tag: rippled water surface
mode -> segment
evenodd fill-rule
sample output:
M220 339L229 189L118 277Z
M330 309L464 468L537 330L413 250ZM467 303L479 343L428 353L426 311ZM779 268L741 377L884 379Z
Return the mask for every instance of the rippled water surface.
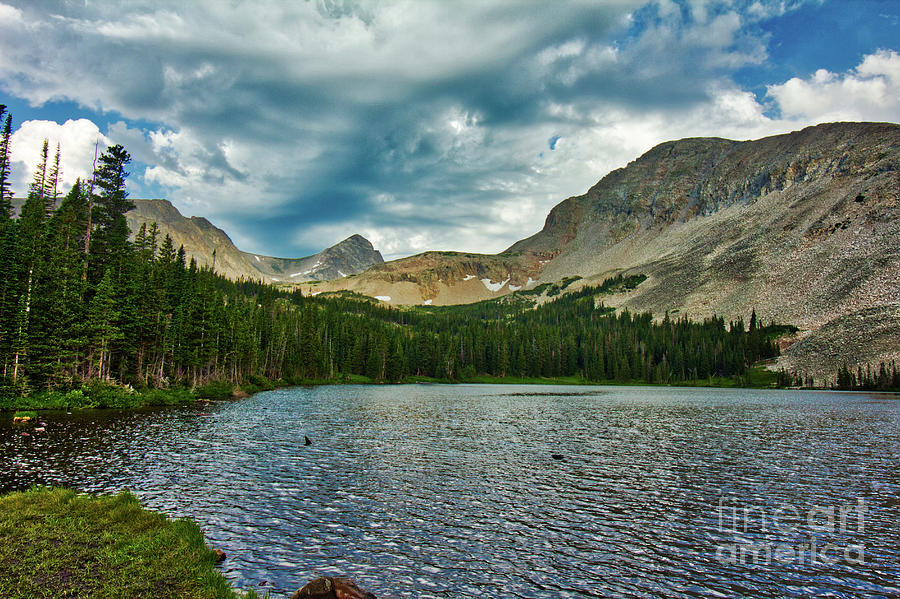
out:
M211 543L229 554L223 570L238 586L268 589L274 597L284 597L314 575L347 574L380 596L395 597L898 597L900 590L900 401L896 397L858 394L734 390L413 385L297 388L261 393L246 400L195 407L125 413L97 411L43 416L47 429L24 438L7 413L0 421L0 490L20 489L36 483L66 484L87 491L133 490L149 507L199 522Z

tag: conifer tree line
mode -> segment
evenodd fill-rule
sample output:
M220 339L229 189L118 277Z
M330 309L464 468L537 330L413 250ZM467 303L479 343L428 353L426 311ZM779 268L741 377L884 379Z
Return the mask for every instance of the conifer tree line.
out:
M890 363L880 362L877 368L873 368L871 364L866 364L865 369L860 364L854 372L844 365L838 370L834 385L836 389L849 390L878 391L885 390L900 390L900 372L895 361Z
M562 377L576 375L590 381L635 381L657 383L691 381L743 375L753 362L777 355L777 346L753 315L748 329L741 320L727 324L720 318L710 318L698 323L683 317L655 322L650 314L633 314L626 309L616 313L598 301L609 288L623 284L623 277L616 277L599 286L586 287L536 308L531 301L512 297L465 306L421 307L410 310L396 310L347 295L339 299L301 298L319 304L321 341L327 349L328 368L345 373L363 374L376 379L395 380L406 375L447 379L468 379L481 374L503 377ZM360 318L347 318L357 312Z
M46 143L18 218L14 217L9 186L9 153L10 119L3 106L4 125L0 142L0 392L22 394L45 389L66 390L96 380L144 388L194 387L216 381L240 384L258 377L284 381L344 380L351 374L388 382L417 376L459 381L479 375L527 377L579 376L588 381L685 382L744 375L752 363L778 355L770 327L760 326L754 312L748 325L713 317L697 323L685 317L656 321L649 315L606 309L601 302L604 292L639 285L643 277L619 277L570 293L535 308L534 300L520 294L467 306L396 309L352 293L307 297L296 291L248 280L230 281L198 265L154 225L143 227L131 237L124 214L133 207L126 188L130 155L121 145L110 146L96 157L93 176L60 195L60 149Z

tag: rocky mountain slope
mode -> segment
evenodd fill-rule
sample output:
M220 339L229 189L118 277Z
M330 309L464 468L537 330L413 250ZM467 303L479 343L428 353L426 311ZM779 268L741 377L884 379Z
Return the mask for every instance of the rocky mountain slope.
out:
M381 254L363 237L355 235L315 255L299 258L278 258L247 253L237 249L226 233L202 217L185 217L167 200L156 199L152 200L136 199L134 209L125 214L130 228L134 233L143 225L149 227L155 222L159 228L161 238L168 233L172 237L176 247L183 245L188 258L193 257L200 266L213 266L217 272L232 279L245 278L277 283L297 282L333 279L361 272L369 267L384 262Z
M336 279L361 272L374 265L383 263L383 258L367 239L357 234L315 255L302 258L275 258L242 252L247 260L272 281L295 282Z
M644 273L649 278L634 291L606 299L607 303L662 315L667 311L699 317L717 314L731 320L756 310L762 320L791 324L801 328L782 358L782 365L815 373L831 372L842 364L900 358L900 125L880 123L834 123L754 141L739 142L721 139L687 139L660 144L622 169L611 172L585 194L564 200L551 211L542 230L495 256L432 252L380 265L354 277L305 286L311 292L350 289L394 303L445 304L476 301L576 275L584 278L569 289L599 282L616 273Z

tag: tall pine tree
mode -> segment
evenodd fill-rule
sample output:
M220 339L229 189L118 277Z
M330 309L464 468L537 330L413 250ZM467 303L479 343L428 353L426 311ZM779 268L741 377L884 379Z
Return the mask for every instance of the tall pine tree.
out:
M125 213L133 208L134 204L130 201L126 190L127 166L131 161L130 154L120 145L109 146L100 157L98 166L94 174L94 187L96 194L93 199L90 216L92 226L89 253L89 270L92 281L98 282L108 268L112 269L111 274L114 282L118 282L121 272L123 255L127 246L129 234Z
M3 226L12 216L11 194L9 186L10 170L10 159L9 146L11 135L11 115L6 113L6 106L0 103L0 119L3 123L0 132L0 226Z

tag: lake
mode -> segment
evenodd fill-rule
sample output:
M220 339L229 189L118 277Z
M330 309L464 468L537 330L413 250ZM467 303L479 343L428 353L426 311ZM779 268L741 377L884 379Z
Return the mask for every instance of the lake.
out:
M273 598L287 595L316 575L348 575L380 597L810 597L896 597L900 595L900 406L897 396L851 393L635 387L407 385L292 388L261 393L245 400L140 412L92 411L43 415L47 431L24 438L7 413L0 422L0 490L22 489L34 484L62 484L93 493L132 489L148 507L199 522L211 545L229 554L222 571L239 586L270 590Z

